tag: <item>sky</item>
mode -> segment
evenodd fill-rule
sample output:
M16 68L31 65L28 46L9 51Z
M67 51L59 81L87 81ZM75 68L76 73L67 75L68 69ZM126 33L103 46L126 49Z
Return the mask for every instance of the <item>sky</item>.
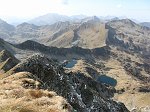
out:
M139 21L145 21L150 22L150 0L0 0L0 17L1 19L5 19L6 21L23 19L25 20L34 18L39 16L44 15L48 13L57 13L59 14L71 16L72 15L79 15L81 14L89 16L94 16L92 15L101 16L112 16L125 17L135 19Z

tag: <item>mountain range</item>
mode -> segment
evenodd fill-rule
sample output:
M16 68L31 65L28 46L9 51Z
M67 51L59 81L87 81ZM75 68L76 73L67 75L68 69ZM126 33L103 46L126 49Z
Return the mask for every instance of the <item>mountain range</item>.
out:
M6 110L12 110L17 107L18 108L17 112L23 111L40 112L98 112L127 112L129 111L134 112L138 111L145 112L149 112L150 96L150 60L150 28L144 25L144 26L129 19L124 19L114 18L103 20L95 16L89 17L81 15L71 17L56 15L58 14L49 14L24 23L20 24L15 27L0 19L0 82L1 84L0 88L2 92L0 95L1 100L0 107L3 107L3 112ZM34 104L32 107L29 105ZM8 100L11 103L7 103ZM7 83L11 82L11 84Z

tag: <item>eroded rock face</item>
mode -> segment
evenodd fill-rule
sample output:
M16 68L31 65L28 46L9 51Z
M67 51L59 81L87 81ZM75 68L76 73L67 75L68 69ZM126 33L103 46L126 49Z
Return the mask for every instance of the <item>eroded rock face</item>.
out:
M78 73L75 74L71 73L65 73L63 68L59 63L40 55L34 55L23 62L19 64L9 71L8 73L14 73L18 72L27 71L33 74L39 81L43 83L43 88L55 91L57 94L62 96L67 99L75 111L80 112L128 112L127 108L121 103L114 102L114 101L110 99L113 95L113 93L114 89L101 84L95 81L91 78L86 77L84 74Z

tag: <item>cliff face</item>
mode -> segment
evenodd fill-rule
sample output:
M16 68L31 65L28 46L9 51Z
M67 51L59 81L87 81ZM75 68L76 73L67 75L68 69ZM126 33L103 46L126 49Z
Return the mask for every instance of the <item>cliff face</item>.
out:
M55 91L57 94L62 96L67 99L67 101L72 105L73 109L79 112L97 112L101 111L108 112L128 112L128 111L125 106L121 103L114 102L111 98L113 95L114 89L108 86L106 86L95 81L91 78L87 77L83 74L79 73L71 73L73 72L67 73L66 74L63 68L59 63L44 56L38 55L34 55L16 66L6 73L10 74L25 71L29 72L33 74L33 77L36 77L37 80L43 84L42 88Z

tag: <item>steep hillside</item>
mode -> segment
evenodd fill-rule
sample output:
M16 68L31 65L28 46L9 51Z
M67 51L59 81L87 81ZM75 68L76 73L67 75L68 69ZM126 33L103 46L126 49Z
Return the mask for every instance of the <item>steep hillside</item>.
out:
M14 31L15 29L15 27L0 19L0 30L1 32L5 32Z
M149 27L144 27L128 19L124 19L120 20L116 19L108 22L104 24L96 17L93 17L84 19L80 22L73 23L71 22L58 22L52 25L38 26L32 24L24 23L17 26L12 37L19 42L25 41L23 43L17 44L11 44L0 39L0 50L6 49L8 51L14 54L20 60L25 60L8 72L6 72L10 74L25 71L30 72L39 79L43 82L46 82L46 87L50 90L56 91L58 95L65 97L75 110L79 111L90 111L90 109L100 109L109 111L110 107L107 105L111 105L115 109L111 111L119 111L115 108L121 109L123 105L122 104L114 103L111 99L122 102L126 105L129 110L142 111L146 110L149 111L150 95L150 84L149 86L150 78L150 31ZM43 56L36 55L26 60L26 58L36 53L47 55ZM52 77L47 73L51 72ZM53 60L47 58L52 58L56 60ZM57 60L62 61L59 63ZM70 96L69 98L68 93Z

